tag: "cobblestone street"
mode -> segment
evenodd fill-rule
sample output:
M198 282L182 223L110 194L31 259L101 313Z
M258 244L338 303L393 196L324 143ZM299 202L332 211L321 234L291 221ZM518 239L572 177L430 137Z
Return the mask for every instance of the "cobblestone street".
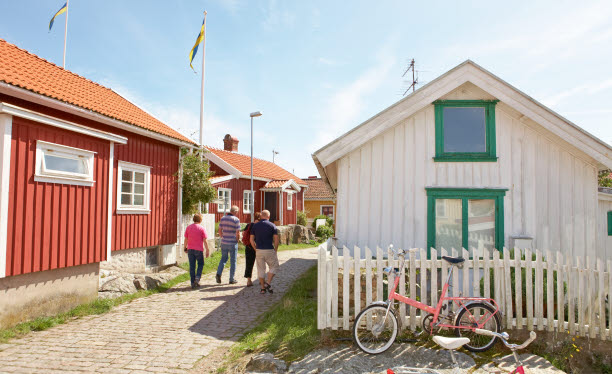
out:
M273 282L274 294L260 295L258 281L253 287L245 288L243 257L239 262L235 278L240 282L236 285L229 285L229 267L224 270L221 285L215 282L213 273L203 277L200 290L191 290L188 283L181 284L165 293L157 294L122 305L103 315L87 317L40 332L35 332L0 346L0 372L15 373L74 373L93 372L126 373L180 373L190 370L198 360L217 348L231 346L271 305L279 300L294 280L316 263L317 253L316 248L279 252L280 270Z

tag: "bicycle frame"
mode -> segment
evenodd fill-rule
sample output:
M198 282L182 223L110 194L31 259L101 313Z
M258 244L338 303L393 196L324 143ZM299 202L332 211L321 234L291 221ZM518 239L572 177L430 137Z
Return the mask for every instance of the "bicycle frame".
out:
M477 328L482 328L493 316L499 312L499 307L493 298L469 297L446 297L452 273L456 265L452 264L443 287L442 292L437 305L433 307L410 298L396 293L397 288L405 270L405 255L400 253L400 271L399 276L396 276L393 287L389 292L387 312L388 313L395 300L424 311L433 315L430 332L433 333L433 327L460 329L469 329L473 331ZM466 309L469 314L469 318L477 325L472 327L468 326L459 326L441 323L437 323L440 313L445 302L450 302L455 304L460 309L464 308L472 302L478 301L488 303L494 307L495 311L491 314L484 321L478 320ZM397 273L393 269L392 272Z

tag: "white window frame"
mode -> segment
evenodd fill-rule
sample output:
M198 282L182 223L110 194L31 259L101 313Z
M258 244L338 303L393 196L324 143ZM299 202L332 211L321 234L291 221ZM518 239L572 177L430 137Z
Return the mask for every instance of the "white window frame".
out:
M138 164L122 161L118 161L117 186L117 214L150 214L150 172L151 166ZM121 197L122 173L124 170L129 171L143 173L145 174L144 181L145 181L144 192L144 206L128 205L121 205Z
M292 197L293 193L291 192L287 192L287 210L293 210L293 204Z
M94 161L96 152L81 149L53 143L37 140L36 145L36 163L34 179L37 182L57 183L84 186L91 186L95 183L94 178ZM79 173L65 172L54 170L50 170L46 168L45 155L50 155L62 157L75 160L84 161L87 173L83 174Z
M251 200L251 196L253 191L247 190L243 190L243 212L246 213L251 213L251 206L250 208Z
M228 196L229 203L226 208L225 206L225 202L226 200L224 195L223 202L224 203L217 203L217 212L222 213L226 213L230 212L231 208L231 194L232 190L228 188L219 188L218 187L217 192L218 199L222 199L219 197L219 193L222 192Z
M334 205L320 205L320 215L323 215L323 208L326 207L331 207L332 209L332 217L330 218L335 218L335 209Z

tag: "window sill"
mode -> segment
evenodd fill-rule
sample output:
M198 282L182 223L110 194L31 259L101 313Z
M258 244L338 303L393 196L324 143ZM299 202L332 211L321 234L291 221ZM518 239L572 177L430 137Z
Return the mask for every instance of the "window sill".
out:
M444 156L437 156L433 158L434 162L497 162L498 157L494 156L468 155L448 156L446 155Z
M72 185L85 186L89 187L93 186L95 182L86 180L69 178L61 177L53 176L55 177L36 175L35 174L34 179L35 182L52 183L65 184Z
M148 214L151 212L150 209L125 209L117 208L116 213L117 214Z

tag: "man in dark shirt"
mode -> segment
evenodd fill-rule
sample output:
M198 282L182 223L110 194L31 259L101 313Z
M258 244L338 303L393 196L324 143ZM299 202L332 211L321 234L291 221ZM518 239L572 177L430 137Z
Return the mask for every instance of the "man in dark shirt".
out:
M261 220L253 225L251 229L250 236L251 245L256 250L256 261L259 281L261 286L260 294L265 294L266 292L273 293L270 284L279 267L277 254L279 242L278 230L274 224L269 221L270 213L267 209L261 212ZM267 263L269 270L267 276L267 283L265 280L266 276L265 267Z

